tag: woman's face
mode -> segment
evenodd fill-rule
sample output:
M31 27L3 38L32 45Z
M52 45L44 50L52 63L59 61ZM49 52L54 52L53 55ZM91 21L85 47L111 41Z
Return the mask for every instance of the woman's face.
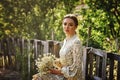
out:
M75 32L77 25L76 27L74 21L70 18L65 18L63 21L63 29L64 33L68 36L71 36L75 34Z

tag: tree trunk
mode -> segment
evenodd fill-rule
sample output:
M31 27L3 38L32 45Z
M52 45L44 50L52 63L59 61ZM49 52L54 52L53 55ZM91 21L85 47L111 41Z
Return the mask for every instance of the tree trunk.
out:
M90 25L88 28L88 35L87 42L86 46L89 46L89 41L91 34L92 27Z
M120 46L119 45L119 41L117 37L115 40L115 44L117 52L119 52Z

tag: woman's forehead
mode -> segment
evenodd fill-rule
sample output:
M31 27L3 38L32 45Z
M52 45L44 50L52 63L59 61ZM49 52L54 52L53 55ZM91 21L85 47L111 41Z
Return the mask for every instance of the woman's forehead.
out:
M74 23L74 21L70 18L66 18L62 21L65 22Z

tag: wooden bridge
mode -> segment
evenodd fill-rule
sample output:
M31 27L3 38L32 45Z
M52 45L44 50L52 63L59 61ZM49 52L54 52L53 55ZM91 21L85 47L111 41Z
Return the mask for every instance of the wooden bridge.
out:
M1 40L0 41L0 80L31 80L32 76L32 75L36 73L35 61L34 61L40 53L41 54L46 53L50 53L54 54L58 57L60 56L58 55L61 45L61 43L57 41L47 40L48 41L36 40L38 39L31 40L16 38L6 38ZM84 55L83 53L84 58L83 59L85 67L85 76L86 80L120 80L120 71L119 73L120 67L120 55L118 55L114 53L106 53L105 51L98 49L97 49L90 47L85 47L84 50Z

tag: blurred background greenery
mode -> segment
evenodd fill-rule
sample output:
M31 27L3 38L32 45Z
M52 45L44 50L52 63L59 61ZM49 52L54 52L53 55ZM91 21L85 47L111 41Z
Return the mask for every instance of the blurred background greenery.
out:
M115 52L120 53L120 0L1 0L0 3L0 39L8 37L16 37L28 39L53 40L60 41L62 41L63 40L65 36L62 29L62 20L63 16L69 13L73 13L77 15L79 20L79 26L77 32L79 34L80 38L82 41L84 46L89 46L102 49L107 51L110 52Z

